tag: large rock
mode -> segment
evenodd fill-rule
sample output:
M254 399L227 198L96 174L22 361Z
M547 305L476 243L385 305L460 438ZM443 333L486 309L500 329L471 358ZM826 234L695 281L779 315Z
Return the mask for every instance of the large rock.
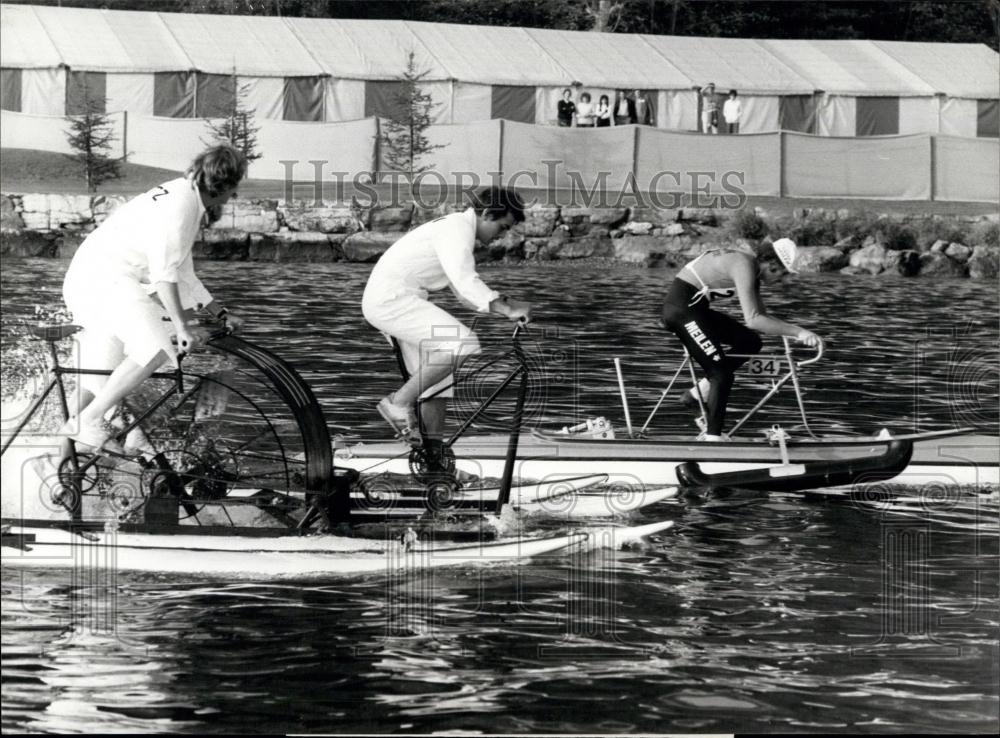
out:
M369 216L370 229L374 231L388 231L399 232L408 230L412 220L414 207L411 203L403 206L380 207L372 209Z
M920 255L920 272L921 276L943 277L962 277L966 276L966 266L951 259L939 252L929 252Z
M24 229L25 225L12 196L4 195L0 195L0 233L11 232L16 232Z
M252 261L297 262L324 263L337 261L343 256L338 244L347 237L343 235L329 235L322 233L288 231L280 233L250 235L248 257Z
M930 252L935 253L944 253L949 246L949 242L945 240L939 239L932 244L930 248Z
M353 233L363 228L357 212L347 205L312 207L296 205L278 208L283 220L286 226L293 231L329 233Z
M21 199L21 215L25 229L33 231L48 231L50 226L50 217L49 196L45 194L28 193L23 195Z
M523 252L525 260L537 260L542 261L551 259L551 255L548 249L549 238L543 237L535 237L531 238L526 238L523 245Z
M561 219L575 231L574 226L580 226L580 233L588 233L588 226L595 225L611 226L623 222L629 211L623 207L563 207L561 211Z
M55 234L24 230L25 231L0 234L0 254L6 256L29 257L50 257L56 255L58 248L58 242Z
M631 221L623 225L621 230L630 235L635 236L649 236L654 229L653 223L646 221Z
M552 235L560 216L559 208L545 206L537 204L526 209L525 214L526 218L521 230L526 237L539 237Z
M75 225L87 223L93 220L93 213L91 209L91 197L87 195L74 195L52 194L48 196L49 216L49 226L52 230L69 225Z
M944 250L944 254L955 261L960 263L964 263L968 261L973 252L973 249L963 244L955 242L951 242Z
M629 214L629 220L632 222L651 223L653 227L665 227L679 220L679 210L653 207L643 207L637 206L631 208Z
M802 273L814 273L838 271L849 264L849 258L843 251L833 246L805 246L799 248L795 266Z
M849 266L859 271L874 275L884 271L886 264L888 251L881 243L871 243L852 253L849 259Z
M615 259L622 262L650 267L662 265L665 260L667 252L664 239L650 236L626 236L612 241L612 253Z
M975 247L967 263L970 277L976 279L986 279L996 282L1000 273L1000 247L991 245L980 245Z
M347 236L342 245L344 259L351 262L370 263L376 262L385 251L397 240L406 234L399 232L360 232Z
M243 231L249 233L269 233L276 232L279 227L276 200L233 200L225 205L221 219L213 226Z
M563 244L559 249L556 258L563 260L602 257L607 257L614 253L611 238L596 236L587 236L582 238L571 239Z

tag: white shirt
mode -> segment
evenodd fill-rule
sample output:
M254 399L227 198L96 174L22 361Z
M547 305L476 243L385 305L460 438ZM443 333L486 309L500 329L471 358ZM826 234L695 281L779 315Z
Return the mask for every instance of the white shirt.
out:
M427 293L450 287L459 299L480 312L489 312L489 303L499 298L499 293L489 288L476 273L474 253L477 217L474 209L470 208L465 211L444 216L416 228L395 242L381 257L371 272L366 290L376 290L387 294L401 289L426 299Z
M158 186L120 206L101 226L87 237L74 256L71 268L84 271L100 281L136 281L149 293L153 293L156 282L177 282L183 308L192 308L209 304L213 298L194 273L192 252L205 209L197 188L191 180L181 177Z
M726 123L738 123L741 115L741 101L737 98L727 98L723 107L723 116Z

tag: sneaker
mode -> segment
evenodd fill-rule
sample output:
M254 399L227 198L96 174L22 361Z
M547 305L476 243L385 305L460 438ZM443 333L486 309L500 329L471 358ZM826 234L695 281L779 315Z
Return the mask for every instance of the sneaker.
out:
M381 399L376 407L379 413L393 429L400 438L412 445L420 446L422 442L419 430L419 425L413 407L400 405L393 402L393 396L389 395Z
M110 425L102 421L91 424L83 423L77 418L70 418L63 426L58 435L68 436L72 441L93 453L107 452L113 455L127 456L126 452L119 442L113 438L114 432Z
M728 442L731 440L728 436L724 434L720 435L704 433L700 433L696 440L710 442Z
M704 415L700 415L695 417L694 421L700 432L703 434L707 431L707 423L706 419Z

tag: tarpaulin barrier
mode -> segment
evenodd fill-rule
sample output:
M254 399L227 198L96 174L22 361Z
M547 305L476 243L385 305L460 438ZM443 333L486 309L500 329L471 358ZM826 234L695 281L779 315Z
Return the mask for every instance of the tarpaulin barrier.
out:
M21 70L4 68L0 70L0 109L18 112L21 110Z
M427 138L432 145L444 145L444 147L429 154L426 160L433 162L434 168L440 176L427 176L424 181L430 183L439 182L442 177L450 184L463 186L475 182L486 184L492 183L490 173L500 171L500 128L508 124L500 120L488 120L475 123L434 126L428 129Z
M626 126L596 129L558 128L505 121L502 130L502 166L505 183L514 178L514 184L522 187L565 188L573 184L591 189L597 181L605 182L604 188L621 188L633 166L635 126ZM638 127L643 130L654 131L650 128Z
M640 190L655 189L660 191L691 192L697 189L712 194L730 194L741 191L748 195L775 196L779 194L780 176L779 134L759 134L743 136L719 136L661 131L641 127L638 138L636 179Z
M798 197L830 197L923 200L930 198L930 148L928 135L871 138L833 138L784 133L783 157L784 181L784 195Z
M856 113L855 136L896 135L900 133L899 119L900 113L899 97L858 97L856 103Z
M0 117L0 146L7 148L33 149L65 154L74 153L67 142L68 122L63 116L34 115L1 110ZM124 143L124 113L114 112L107 115L108 119L112 126L113 143L110 155L121 156Z
M314 166L309 160L324 162L321 166L326 179L331 180L334 172L346 172L348 180L356 174L371 171L374 165L373 158L375 147L376 125L375 119L363 119L355 121L330 123L316 123L263 120L259 121L258 146L264 157L251 163L248 176L252 178L283 180L291 167L293 179L309 181L314 179ZM282 160L295 163L282 164Z
M958 201L977 201L997 203L1000 199L1000 140L986 138L978 139L944 136L936 136L934 142L934 196L935 200Z

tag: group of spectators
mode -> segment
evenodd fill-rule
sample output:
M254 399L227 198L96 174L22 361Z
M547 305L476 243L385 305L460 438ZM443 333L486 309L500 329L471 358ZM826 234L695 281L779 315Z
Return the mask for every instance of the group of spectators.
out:
M655 126L654 105L643 90L636 89L629 95L623 90L618 90L613 104L608 95L602 94L595 105L590 92L581 91L578 102L574 102L572 90L568 88L563 91L562 98L557 105L557 124L561 127L605 127L632 124Z
M643 90L636 89L630 95L623 90L617 90L615 101L611 103L608 95L602 94L596 104L592 101L591 93L585 91L581 92L578 101L574 102L572 89L565 88L557 105L557 126L562 127L605 127L632 124L656 126L654 105ZM742 105L736 90L730 90L721 107L721 121L720 116L720 101L714 83L710 83L701 89L701 133L718 134L720 129L729 134L739 134Z

